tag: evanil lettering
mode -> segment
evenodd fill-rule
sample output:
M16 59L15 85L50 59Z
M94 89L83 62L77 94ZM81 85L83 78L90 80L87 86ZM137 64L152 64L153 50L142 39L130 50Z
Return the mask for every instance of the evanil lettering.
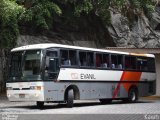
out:
M83 79L96 79L94 76L94 74L80 74L82 80Z

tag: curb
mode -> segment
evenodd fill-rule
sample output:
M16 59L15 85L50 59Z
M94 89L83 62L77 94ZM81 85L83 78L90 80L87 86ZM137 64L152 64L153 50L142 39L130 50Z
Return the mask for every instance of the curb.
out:
M160 100L160 96L150 96L146 97L140 97L140 99L153 100Z

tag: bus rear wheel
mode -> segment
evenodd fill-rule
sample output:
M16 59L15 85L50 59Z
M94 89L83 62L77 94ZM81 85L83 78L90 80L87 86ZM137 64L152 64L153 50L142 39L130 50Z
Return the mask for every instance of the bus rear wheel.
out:
M128 102L132 102L133 103L137 101L138 99L138 92L135 88L131 88L129 91L128 96Z
M74 94L73 89L69 89L71 90L68 90L67 99L67 107L72 108L73 107L74 99Z
M43 108L44 106L44 102L40 101L37 101L36 103L38 108Z

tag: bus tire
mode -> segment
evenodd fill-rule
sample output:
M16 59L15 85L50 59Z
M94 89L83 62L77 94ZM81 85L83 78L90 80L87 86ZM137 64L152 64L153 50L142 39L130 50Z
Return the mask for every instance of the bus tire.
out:
M74 99L74 94L73 89L69 89L71 90L68 90L67 99L67 107L72 108L73 107Z
M36 103L38 108L43 108L44 106L44 102L40 101L37 101Z
M101 104L107 104L112 102L112 99L101 99L99 100Z
M134 103L135 102L138 100L138 93L137 89L133 88L132 87L129 91L128 96L128 102Z

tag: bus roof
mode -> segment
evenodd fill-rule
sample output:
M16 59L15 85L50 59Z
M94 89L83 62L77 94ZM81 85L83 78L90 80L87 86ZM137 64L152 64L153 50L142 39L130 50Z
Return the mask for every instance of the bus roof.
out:
M51 43L45 43L41 44L36 44L23 46L15 48L12 49L11 52L21 51L25 50L29 50L44 49L57 47L55 48L68 48L73 49L86 50L90 51L105 52L119 54L133 55L138 56L154 57L154 55L152 54L139 54L135 53L123 52L110 50L102 49L91 48L83 47L76 46L66 45Z

